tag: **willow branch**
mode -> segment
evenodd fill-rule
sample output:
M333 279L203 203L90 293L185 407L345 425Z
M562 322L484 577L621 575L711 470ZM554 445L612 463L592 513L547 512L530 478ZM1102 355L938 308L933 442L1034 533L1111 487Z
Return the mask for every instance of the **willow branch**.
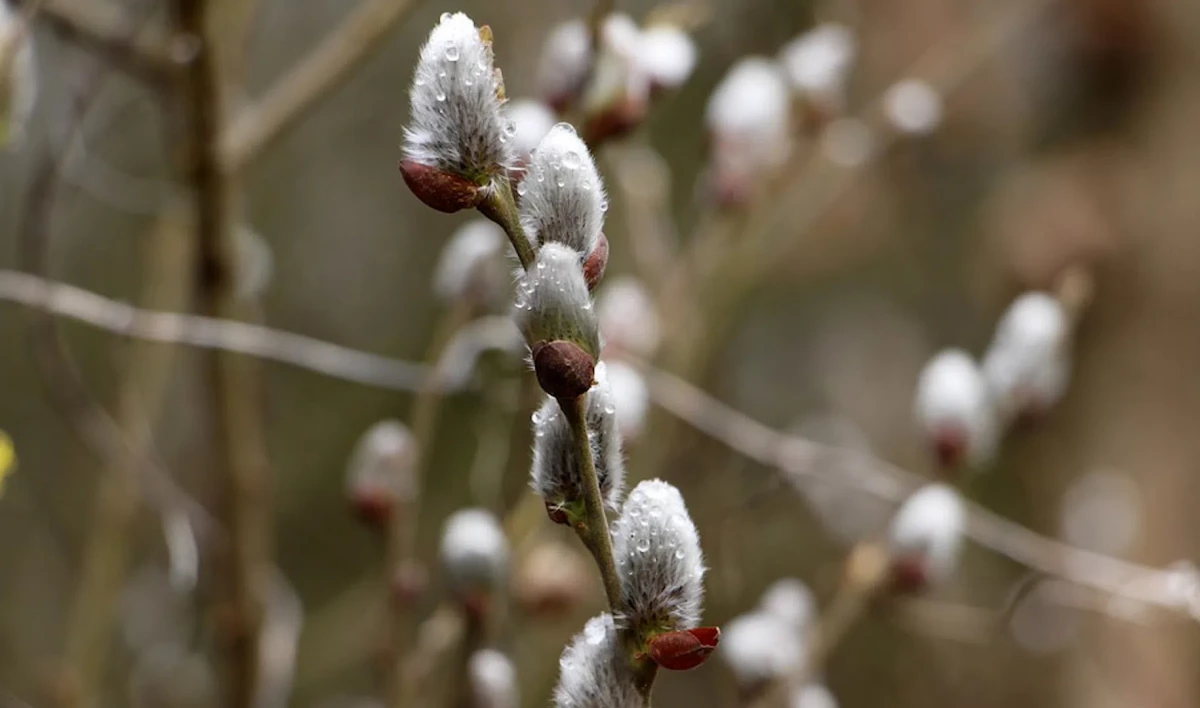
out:
M416 0L363 0L338 27L319 43L317 47L271 87L264 96L242 110L221 135L218 149L221 169L228 174L237 174L269 145L280 137L310 108L343 80L348 72L372 54L414 4Z

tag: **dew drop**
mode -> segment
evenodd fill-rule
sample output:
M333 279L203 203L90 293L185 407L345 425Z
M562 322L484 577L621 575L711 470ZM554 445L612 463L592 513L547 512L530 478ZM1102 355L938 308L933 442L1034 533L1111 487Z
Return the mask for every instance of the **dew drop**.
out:
M440 22L445 22L449 20L453 15L449 12L443 12L440 17Z
M639 553L645 553L649 551L650 547L650 540L647 538L642 538L637 544L636 548Z
M445 92L439 89L436 93L435 97L438 102L444 102L447 97Z
M517 190L517 194L520 196L525 196L528 190L527 183L523 180L518 183Z
M683 560L686 554L684 548L680 547L675 550L674 556L678 560Z
M576 131L573 125L567 122L560 122L554 125L552 129L565 131L575 136Z
M452 62L457 62L460 57L460 49L455 45L451 45L446 48L444 55L446 60Z
M414 80L414 85L418 87L424 86L426 82L424 78L418 76Z
M570 150L565 153L562 159L562 166L566 169L573 170L579 167L581 163L580 155L575 150Z
M600 206L600 210L601 212L605 212L609 209L609 205L607 200L602 200Z

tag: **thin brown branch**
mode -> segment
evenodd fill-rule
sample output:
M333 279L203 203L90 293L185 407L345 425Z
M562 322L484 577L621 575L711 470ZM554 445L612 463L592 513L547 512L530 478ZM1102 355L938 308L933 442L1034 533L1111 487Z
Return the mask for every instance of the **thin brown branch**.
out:
M157 342L178 344L245 355L286 364L331 377L388 390L415 392L426 374L426 368L421 364L382 356L306 336L243 322L189 314L140 309L81 288L23 273L0 269L0 299L17 303L123 336Z
M416 0L363 0L359 6L309 54L271 87L264 96L241 111L220 137L219 156L221 167L227 174L237 174L269 145L283 135L308 109L342 81L348 73L377 49L414 4Z
M729 407L684 380L666 372L642 366L654 402L693 427L765 466L776 468L790 478L818 475L832 483L841 484L896 504L922 483L922 478L895 465L865 453L835 447L778 432ZM1200 596L1181 586L1179 573L1133 563L1071 546L1035 532L975 504L970 504L967 534L974 542L1033 570L1080 585L1110 597L1174 613L1183 613L1200 622Z
M231 545L224 574L228 584L228 613L224 628L229 652L231 691L228 704L238 708L252 708L258 694L264 605L260 590L271 566L273 526L271 508L272 477L259 399L263 392L256 361L225 352L216 352L211 362L218 441L227 482L225 501ZM236 288L236 254L230 222L230 187L221 168L217 144L223 116L222 95L206 0L179 0L174 4L177 31L196 40L196 52L187 64L181 84L184 152L180 171L192 194L197 249L195 262L200 309L206 314L234 320L242 314Z

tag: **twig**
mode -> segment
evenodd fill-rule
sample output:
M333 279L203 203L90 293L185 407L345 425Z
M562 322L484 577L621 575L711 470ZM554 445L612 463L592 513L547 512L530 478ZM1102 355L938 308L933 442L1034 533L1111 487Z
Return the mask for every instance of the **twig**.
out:
M217 424L228 484L226 503L231 545L228 571L230 611L226 638L229 644L232 693L230 704L238 708L251 708L257 695L263 603L259 590L270 564L272 537L272 517L270 508L271 474L260 410L256 400L263 390L253 361L220 351L212 359L212 375L216 392ZM234 319L239 312L235 278L235 251L230 224L228 185L220 165L217 141L222 119L222 104L206 0L177 0L175 7L178 30L196 41L196 52L187 65L182 87L186 118L185 153L182 168L193 195L198 250L197 260L200 307L208 314Z
M437 425L444 393L439 377L441 370L438 364L457 332L471 315L471 307L464 301L460 301L442 315L431 340L427 357L427 375L418 390L410 421L413 432L415 455L413 474L417 489L423 494L437 431ZM415 619L414 609L409 603L391 602L392 618L386 662L385 683L390 706L408 705L411 693L402 678L406 652ZM414 562L423 503L416 503L392 515L388 530L385 587L390 595L394 583L399 579L407 564Z
M144 38L140 34L130 35L115 28L117 23L110 17L121 10L116 7L106 7L106 2L64 2L60 0L23 0L22 6L40 4L38 18L49 26L56 34L101 56L111 65L153 85L164 86L172 78L177 67L171 56L166 37L157 33Z
M236 174L246 167L262 150L279 137L310 107L340 82L346 74L375 50L414 4L415 0L362 0L361 4L309 54L267 91L266 95L241 111L220 137L219 159L222 170L228 174Z
M393 391L417 391L426 374L427 368L422 364L377 355L306 336L239 321L188 314L139 309L78 287L14 271L0 269L0 300L6 300L84 323L119 335L150 341L179 344L245 355L286 364L335 378Z
M642 365L653 402L692 426L765 466L776 468L790 479L815 475L896 504L922 484L922 478L891 463L862 452L844 449L780 433L729 407L676 376ZM1006 519L978 505L970 502L966 535L980 545L1029 568L1120 599L1174 613L1183 613L1200 622L1200 595L1179 588L1179 576L1171 571L1149 567L1067 545Z

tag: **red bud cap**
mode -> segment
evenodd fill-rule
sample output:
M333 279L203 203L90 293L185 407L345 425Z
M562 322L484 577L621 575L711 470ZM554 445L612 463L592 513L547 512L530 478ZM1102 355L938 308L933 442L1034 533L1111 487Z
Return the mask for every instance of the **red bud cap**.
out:
M562 400L574 399L588 391L594 382L595 359L575 343L564 341L539 342L533 346L532 355L536 377L543 390L552 397Z
M481 200L482 196L480 186L474 182L458 175L411 160L401 160L400 170L406 183L414 194L427 206L445 213L452 213L465 209L474 208Z
M657 635L649 641L649 654L656 664L665 669L676 671L690 670L702 664L717 647L720 639L720 629L716 627L702 627L694 629L669 632Z
M593 290L603 277L606 270L609 251L609 244L605 234L600 232L596 246L583 263L583 272L589 291Z

